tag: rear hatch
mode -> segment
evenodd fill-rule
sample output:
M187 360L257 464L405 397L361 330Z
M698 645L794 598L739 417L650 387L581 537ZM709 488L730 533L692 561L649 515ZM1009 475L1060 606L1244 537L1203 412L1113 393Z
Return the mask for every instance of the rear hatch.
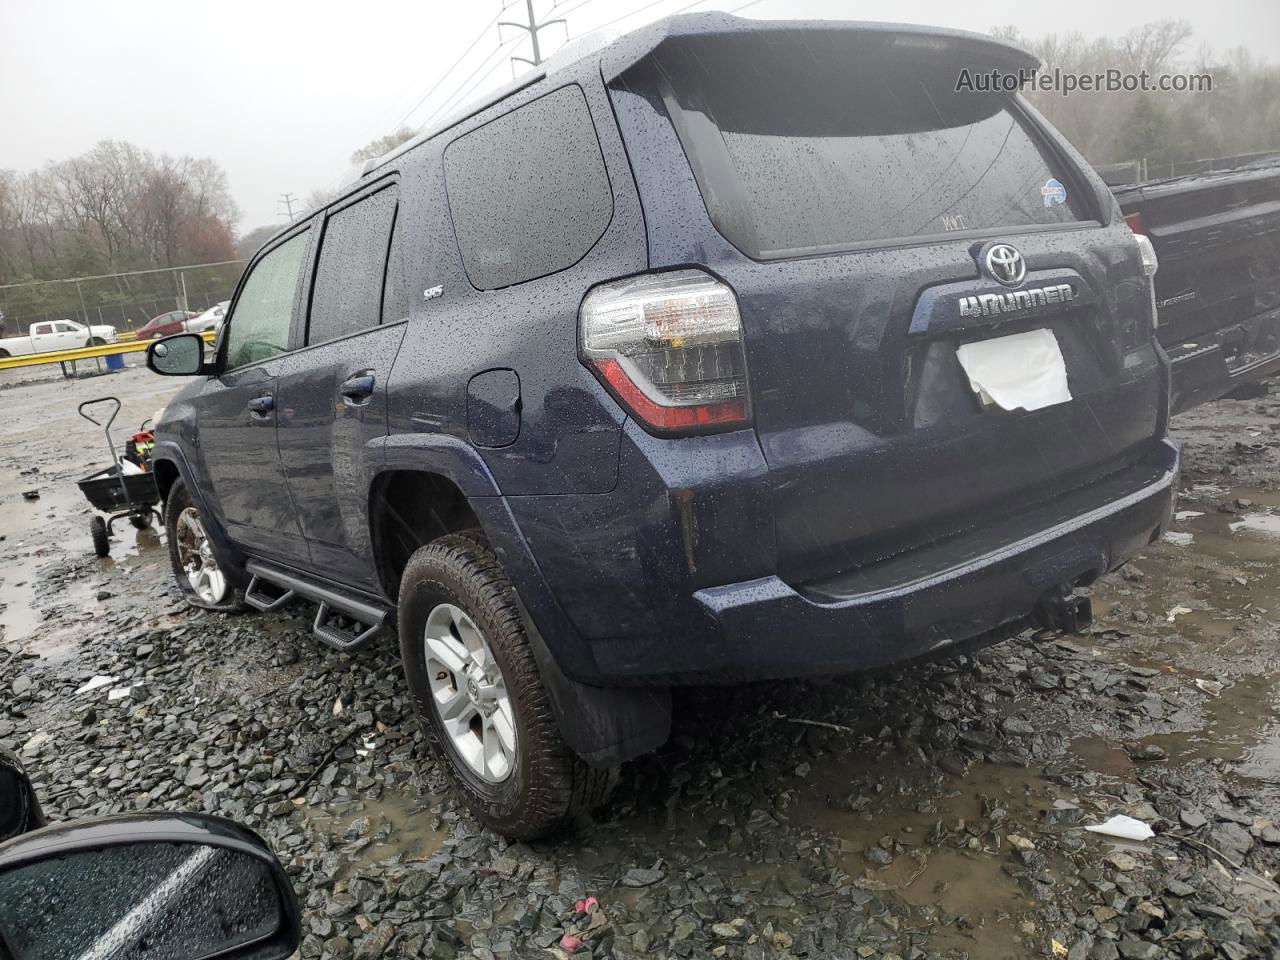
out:
M700 263L735 289L742 318L755 429L769 466L780 574L796 585L814 584L909 553L1028 511L1141 463L1164 430L1166 377L1152 341L1149 291L1134 240L1112 216L1114 207L1051 133L1010 94L974 92L978 75L1030 66L1027 55L972 35L853 25L764 23L712 18L676 24L611 80L615 106L642 192L653 268ZM1002 408L975 392L956 352L963 344L1046 330L1062 357L1070 398L1035 410ZM1026 275L1009 286L979 267L995 240L1011 246ZM682 189L707 211L705 229L693 229L678 213ZM1055 358L1009 346L1008 364L1051 364ZM687 170L664 158L663 129L673 130Z

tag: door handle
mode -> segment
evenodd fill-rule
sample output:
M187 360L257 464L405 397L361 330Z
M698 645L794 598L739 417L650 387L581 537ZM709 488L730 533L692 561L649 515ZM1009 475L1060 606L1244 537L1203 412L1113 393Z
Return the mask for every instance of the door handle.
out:
M376 378L373 371L363 371L353 375L341 384L339 392L345 401L356 404L367 402L373 393L376 383Z
M251 413L260 417L265 417L271 413L274 409L274 398L271 394L252 398L248 403L247 406Z

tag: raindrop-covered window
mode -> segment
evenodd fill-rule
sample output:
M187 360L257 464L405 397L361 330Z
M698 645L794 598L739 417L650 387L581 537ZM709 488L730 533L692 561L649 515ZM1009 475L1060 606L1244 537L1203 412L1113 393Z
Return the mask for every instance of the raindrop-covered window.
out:
M308 247L308 231L303 231L272 250L256 263L245 281L229 322L225 369L230 370L271 357L288 349L293 306L300 273Z
M328 217L321 242L313 289L307 338L307 344L320 343L355 333L379 325L388 252L397 206L396 188L392 185L339 210Z
M977 73L984 66L947 45L895 44L893 35L869 36L844 29L688 39L668 46L624 79L630 89L645 88L662 100L676 128L713 222L725 237L756 260L801 256L903 240L1053 226L1089 219L1089 212L1068 174L1009 95L958 90L963 67Z
M457 239L468 278L478 289L492 289L520 283L566 269L579 261L602 236L612 217L613 199L599 143L582 90L575 85L561 88L482 126L451 143L444 154L447 193Z

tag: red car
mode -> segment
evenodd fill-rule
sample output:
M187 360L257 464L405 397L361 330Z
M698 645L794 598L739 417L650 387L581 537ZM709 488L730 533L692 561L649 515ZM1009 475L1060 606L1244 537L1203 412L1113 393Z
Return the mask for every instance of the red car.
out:
M174 310L155 317L150 320L143 326L137 330L137 339L151 339L186 332L186 322L195 317L196 313L179 310Z

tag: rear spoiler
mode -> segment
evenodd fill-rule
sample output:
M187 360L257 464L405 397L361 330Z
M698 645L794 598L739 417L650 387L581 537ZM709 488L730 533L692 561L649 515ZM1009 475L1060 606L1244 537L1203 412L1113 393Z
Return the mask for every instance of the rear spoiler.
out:
M952 54L962 64L981 69L1034 70L1040 66L1040 60L1025 50L981 34L958 30L901 24L847 21L754 20L721 13L694 13L668 17L631 32L609 44L601 53L601 70L607 84L668 43L688 39L719 37L740 34L767 40L771 34L780 39L797 39L805 33L847 34L852 46L870 50L928 51L936 55Z

